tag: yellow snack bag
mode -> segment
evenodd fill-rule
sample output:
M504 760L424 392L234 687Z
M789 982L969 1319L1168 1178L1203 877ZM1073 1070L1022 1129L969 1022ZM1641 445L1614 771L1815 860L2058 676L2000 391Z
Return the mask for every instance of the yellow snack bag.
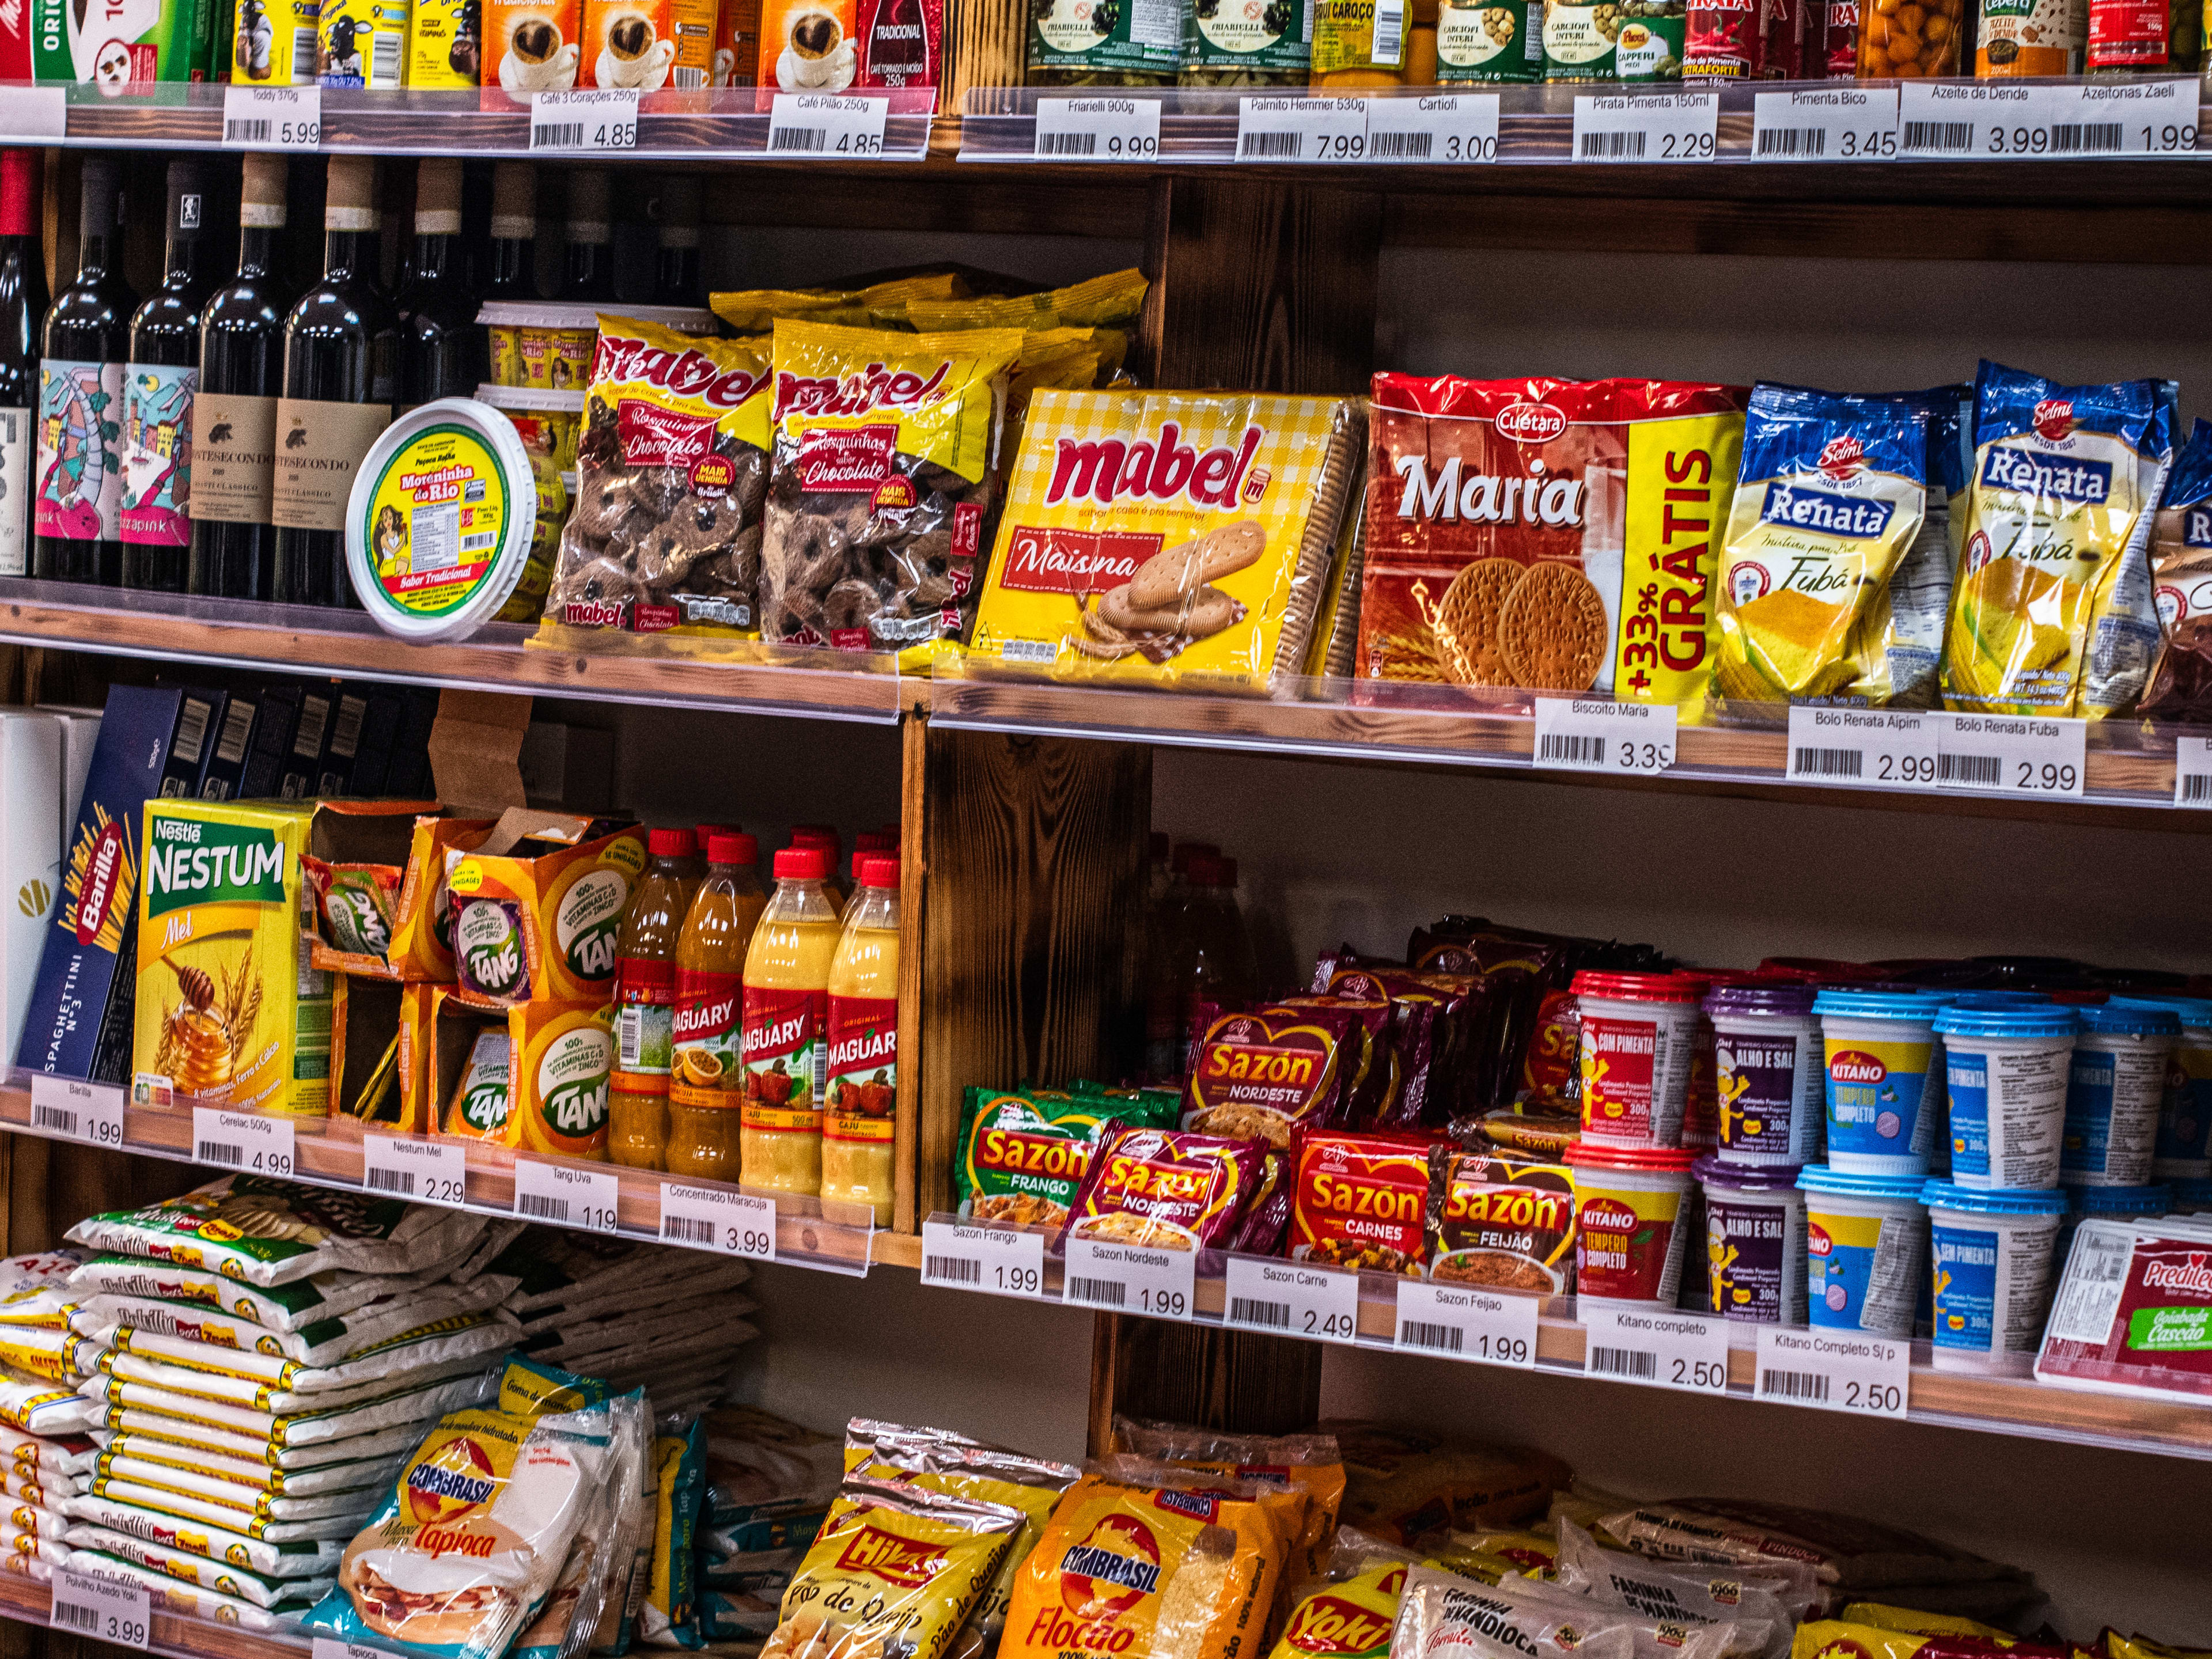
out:
M907 322L919 331L1000 327L1034 330L1065 327L1095 327L1133 322L1138 317L1149 284L1139 270L1133 268L1093 278L1065 288L1023 295L938 299L912 298L904 307Z
M1556 1535L1528 1530L1479 1528L1473 1530L1451 1529L1440 1547L1432 1537L1424 1546L1434 1548L1438 1565L1494 1583L1507 1572L1517 1573L1532 1579L1547 1579L1554 1577L1559 1549Z
M1401 1543L1444 1528L1506 1527L1543 1517L1554 1489L1566 1485L1571 1473L1556 1457L1532 1449L1459 1443L1416 1430L1353 1420L1332 1419L1316 1425L1335 1437L1344 1455L1349 1480L1344 1512L1346 1522L1387 1541Z
M1115 1449L1177 1465L1303 1492L1308 1504L1294 1564L1299 1579L1321 1576L1328 1565L1343 1501L1346 1474L1334 1438L1324 1434L1252 1436L1115 1415L1113 1428Z
M1808 1620L1798 1626L1792 1642L1790 1659L1910 1659L1930 1639L1924 1635L1871 1625L1834 1620Z
M896 326L905 307L913 301L950 301L967 293L966 284L956 273L944 272L895 279L862 289L767 289L713 294L708 302L717 315L739 334L767 334L779 319L801 319L852 326Z
M1838 1616L1843 1622L1863 1624L1924 1636L1949 1634L1977 1637L2008 1647L2019 1639L2004 1630L1960 1616L1928 1613L1875 1602L1863 1601L1848 1604Z
M1323 1571L1299 1587L1271 1659L1383 1659L1388 1651L1407 1571L1422 1558L1351 1528L1338 1528Z

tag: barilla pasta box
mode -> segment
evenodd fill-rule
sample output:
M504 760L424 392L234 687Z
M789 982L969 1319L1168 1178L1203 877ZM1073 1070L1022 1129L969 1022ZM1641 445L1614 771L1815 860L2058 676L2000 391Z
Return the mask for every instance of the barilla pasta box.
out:
M387 963L401 981L410 982L452 982L455 974L447 875L448 853L472 851L487 841L498 820L424 816L415 821L393 916L392 941L386 955Z
M179 1096L295 1117L322 1117L329 1104L332 994L329 977L308 963L314 921L303 865L313 802L216 802L174 799L149 802L145 809L137 959L138 992L133 1054L133 1099L137 1104L167 1105Z
M532 1000L586 1002L607 1000L611 990L620 924L645 859L644 834L632 825L607 833L600 822L565 815L514 808L502 815L489 836L473 851L447 853L447 875L457 982L466 997L505 1006Z
M2212 1216L2187 1216L2133 1222L2091 1217L2077 1228L2057 1285L2034 1373L2039 1382L2094 1391L2148 1395L2203 1403L2212 1400Z
M30 52L33 76L44 83L93 83L106 96L122 95L136 84L206 81L215 26L212 0L33 0ZM261 0L240 0L241 10L258 9Z

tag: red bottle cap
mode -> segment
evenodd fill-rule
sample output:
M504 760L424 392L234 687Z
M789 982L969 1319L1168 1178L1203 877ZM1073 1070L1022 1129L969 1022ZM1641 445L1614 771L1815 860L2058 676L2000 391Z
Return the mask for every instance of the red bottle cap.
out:
M714 833L708 837L708 854L710 864L749 866L757 862L757 844L756 837L748 834Z
M872 855L860 860L858 878L862 885L872 888L888 889L895 888L899 884L901 870L900 860L895 857Z
M685 829L655 829L650 830L648 837L649 851L653 858L688 856L695 851L696 844L692 830Z
M30 149L0 149L0 235L38 236L40 233L41 204L41 152Z
M830 866L828 854L817 848L795 846L776 852L774 860L774 875L779 881L787 879L822 879L827 875Z

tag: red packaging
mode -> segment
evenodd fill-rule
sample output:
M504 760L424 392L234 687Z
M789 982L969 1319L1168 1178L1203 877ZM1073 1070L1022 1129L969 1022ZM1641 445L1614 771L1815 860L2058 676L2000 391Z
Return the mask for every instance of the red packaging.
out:
M1522 1061L1519 1084L1515 1092L1516 1103L1579 1113L1577 1002L1571 994L1560 988L1546 991L1537 1011L1535 1026Z
M1103 1133L1069 1212L1069 1233L1114 1242L1163 1249L1210 1250L1225 1248L1263 1182L1266 1141L1121 1126Z
M1295 1146L1290 1258L1421 1278L1427 1256L1425 1216L1430 1183L1430 1142L1423 1137L1302 1131Z
M1857 54L1861 18L1861 0L1829 0L1823 9L1817 0L1808 0L1819 11L1825 11L1825 39L1821 53L1826 64L1825 78L1834 80L1856 80L1857 74Z
M1576 1208L1571 1178L1565 1164L1521 1160L1439 1145L1431 1149L1427 1218L1430 1260L1428 1275L1432 1280L1550 1294L1567 1293L1575 1286Z
M2065 1260L2035 1368L2038 1382L2094 1391L2141 1395L2205 1404L2212 1395L2212 1218L2192 1216L2133 1222L2094 1218L2081 1222Z
M1185 1129L1235 1139L1261 1138L1276 1150L1288 1149L1297 1126L1323 1127L1336 1121L1344 1083L1345 1050L1358 1024L1354 1011L1325 1005L1297 1009L1285 1007L1230 1014L1214 1021L1201 1040L1184 1092L1182 1125Z
M1686 40L1682 78L1686 82L1799 78L1803 63L1808 13L1825 18L1824 0L1690 0L1686 10Z

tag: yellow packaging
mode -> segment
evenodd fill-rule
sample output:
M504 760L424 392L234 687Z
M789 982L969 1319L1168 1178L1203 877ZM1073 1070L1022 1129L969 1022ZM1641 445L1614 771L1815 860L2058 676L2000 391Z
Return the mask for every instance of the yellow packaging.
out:
M252 87L313 86L318 84L319 0L259 0L257 4L238 8L237 31L230 44L232 58L230 79L234 84Z
M319 0L319 76L322 86L394 89L404 86L410 28L410 0Z
M456 976L452 949L451 911L447 902L447 870L448 852L471 850L484 843L496 820L425 817L416 818L395 913L394 931L388 960L401 979L407 981L451 981Z
M307 878L314 891L316 937L312 946L313 965L337 974L391 980L409 978L394 965L412 854L422 839L421 824L435 821L435 801L326 800L318 804L309 829ZM371 901L369 885L386 896Z
M1376 51L1376 0L1313 0L1311 73L1315 86L1322 85L1322 77L1352 71L1369 71L1375 78L1346 84L1388 84L1400 77L1404 64L1404 35L1398 34L1399 48L1387 58L1378 57Z
M398 1066L401 1133L420 1134L439 1127L439 1105L430 1086L430 1061L433 1004L438 988L426 983L412 983L401 986Z
M1881 1603L1863 1601L1848 1604L1838 1616L1843 1622L1863 1624L1925 1636L1949 1634L1976 1637L2009 1647L2019 1639L2010 1632L1962 1616L1927 1613ZM2113 1659L2121 1659L2116 1650Z
M331 1115L347 1115L383 1127L391 1127L400 1115L398 1029L404 988L386 980L333 973L328 1091Z
M509 1009L486 1010L460 1000L450 987L433 987L426 1041L428 1050L426 1091L436 1132L453 1138L507 1145L510 1112L511 1045L508 1029Z
M1255 1436L1115 1415L1112 1428L1116 1449L1165 1462L1177 1467L1254 1481L1268 1487L1295 1489L1305 1497L1307 1508L1295 1563L1298 1579L1321 1577L1328 1568L1346 1486L1346 1472L1336 1442L1328 1435Z
M1745 418L1739 411L1628 423L1623 589L1613 685L1617 699L1662 704L1699 705L1707 690L1714 645L1712 594L1741 458ZM1695 720L1695 708L1685 708L1680 718Z
M410 89L473 88L478 87L483 54L480 0L413 0L409 30L405 85Z
M1535 1449L1455 1443L1423 1431L1351 1419L1328 1419L1316 1425L1316 1431L1334 1436L1346 1464L1347 1486L1343 1514L1345 1522L1387 1542L1401 1543L1443 1528L1498 1527L1539 1520L1547 1513L1554 1489L1567 1484L1571 1472L1559 1459Z
M910 299L903 307L907 324L920 331L1004 327L1033 332L1068 328L1104 328L1133 324L1139 316L1149 284L1139 270L1130 269L1092 278L1066 288L1024 295Z
M307 966L313 924L311 896L301 867L313 803L246 803L161 799L145 804L143 877L139 899L133 1102L164 1105L178 1094L286 1116L322 1117L328 1106L331 994L329 975Z
M1265 690L1277 676L1297 676L1334 567L1340 525L1363 474L1365 419L1355 400L1257 395L1042 390L1033 394L970 646L974 658L1003 666L1047 666L1058 678L1121 680L1206 690Z
M897 279L860 289L769 289L715 294L709 295L709 307L738 335L767 334L779 319L801 319L855 327L903 327L906 307L915 301L955 299L969 293L965 283L955 273L945 272Z
M1401 1561L1379 1559L1346 1582L1323 1584L1295 1603L1271 1659L1386 1659L1407 1565Z
M1459 1573L1494 1583L1507 1573L1518 1573L1533 1580L1553 1577L1558 1552L1557 1538L1553 1534L1516 1529L1463 1531L1453 1529L1439 1547L1432 1538L1424 1547L1434 1548L1436 1564Z
M1796 1632L1789 1659L1911 1659L1930 1638L1925 1634L1833 1619L1802 1622Z
M476 851L447 853L447 882L452 896L455 976L464 992L503 1006L538 1000L571 1003L603 1001L611 988L619 928L635 882L644 868L643 833L631 828L539 856L523 856L507 851L526 839L533 815L510 813Z
M605 1160L609 1085L615 1056L611 1006L609 1003L560 1004L540 1001L508 1010L509 1071L505 1144L516 1149L586 1159Z

